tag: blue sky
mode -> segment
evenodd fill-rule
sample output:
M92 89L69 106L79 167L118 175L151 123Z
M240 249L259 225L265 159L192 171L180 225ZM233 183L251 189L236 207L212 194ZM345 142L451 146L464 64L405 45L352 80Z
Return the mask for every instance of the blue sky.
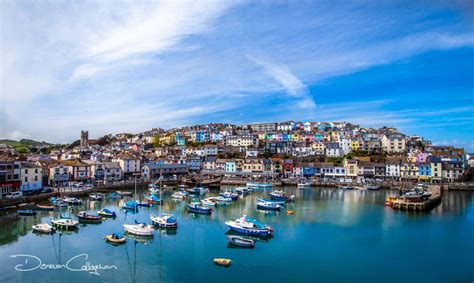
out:
M474 7L467 1L202 1L195 3L187 1L11 1L1 1L1 57L0 138L32 138L58 142L70 142L78 138L81 129L88 129L92 136L123 132L137 132L156 127L167 128L205 122L223 122L240 123L289 120L316 121L325 120L354 122L368 127L393 126L408 134L422 135L437 144L450 144L474 151Z

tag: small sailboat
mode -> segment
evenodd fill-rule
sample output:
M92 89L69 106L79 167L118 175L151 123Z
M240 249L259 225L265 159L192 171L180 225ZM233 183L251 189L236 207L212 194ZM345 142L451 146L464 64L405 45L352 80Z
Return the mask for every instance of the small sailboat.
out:
M197 202L193 202L189 204L188 205L188 212L194 213L205 214L210 214L212 213L212 209L209 207L205 207L200 204L202 203Z
M380 186L374 185L370 185L366 186L366 189L369 190L373 191L380 190Z
M272 228L257 221L257 220L244 215L244 216L238 219L226 221L225 224L231 229L237 232L242 233L247 235L270 236L273 232Z
M41 223L39 224L33 225L32 228L34 232L43 233L52 233L56 230L52 226L46 223Z
M272 200L277 200L290 201L294 200L294 195L288 197L284 191L273 190L275 191L270 192L269 195Z
M214 258L213 260L214 264L221 266L228 267L230 266L232 261L230 259L220 258Z
M245 237L234 235L227 235L228 243L235 246L244 247L253 248L255 244L255 241L251 239Z
M69 219L53 219L55 220L51 220L52 225L60 229L64 229L66 230L70 229L74 229L78 227L79 222L75 220Z
M126 201L128 202L123 202L121 207L123 208L121 209L130 210L138 210L138 204L134 201Z
M230 198L234 201L237 201L239 197L239 194L228 191L224 192L221 192L219 195L225 198Z
M98 224L102 222L102 217L97 215L93 215L89 214L85 211L81 211L76 215L78 218L79 222L84 223L89 223Z
M123 224L125 231L131 234L138 236L151 236L151 238L154 234L154 230L152 225L148 225L141 223L137 223L139 224Z
M65 203L68 205L81 205L82 203L82 201L81 200L74 197L70 197L68 198L64 198L63 201Z
M149 202L141 201L136 201L137 205L140 207L149 207L150 205L150 203Z
M19 215L27 216L31 216L36 215L36 211L32 210L19 210L17 211Z
M111 243L114 244L122 244L126 242L126 239L123 234L117 233L113 233L113 234L105 236L106 241Z
M110 217L114 218L116 217L116 213L115 212L110 210L106 208L103 209L98 211L97 210L98 215L102 216L103 217Z
M184 200L186 198L186 194L182 193L184 192L178 191L180 192L174 192L171 197L172 199L179 200Z
M152 214L150 216L150 220L151 218L153 224L161 228L177 228L178 224L177 223L177 218L175 217L171 214L163 213L161 213L157 216L156 216Z
M147 199L148 203L153 204L158 204L162 202L162 201L157 195L153 194L152 194L147 197Z

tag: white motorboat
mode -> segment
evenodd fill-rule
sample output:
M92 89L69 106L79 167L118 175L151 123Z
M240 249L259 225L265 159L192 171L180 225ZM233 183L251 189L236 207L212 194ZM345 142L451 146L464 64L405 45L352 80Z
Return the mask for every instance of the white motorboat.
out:
M153 236L154 234L154 230L152 225L146 225L142 223L138 224L123 224L125 231L131 234L139 236Z
M150 217L154 225L157 225L158 227L165 228L177 228L177 218L175 218L172 214L162 213L160 215L156 216L152 214L151 213Z
M55 228L50 225L46 223L40 223L42 224L37 224L32 226L33 231L41 233L50 233L54 232Z
M79 223L78 221L70 219L55 219L50 221L52 222L53 226L55 226L59 228L66 229L73 229L77 227Z

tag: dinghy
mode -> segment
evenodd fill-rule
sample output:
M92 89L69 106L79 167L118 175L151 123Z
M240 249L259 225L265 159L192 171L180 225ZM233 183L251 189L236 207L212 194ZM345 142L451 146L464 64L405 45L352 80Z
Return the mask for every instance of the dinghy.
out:
M37 205L36 208L37 210L48 211L52 211L54 210L54 206L52 205Z
M209 207L208 207L200 206L202 205L198 202L194 202L189 204L188 205L188 212L194 213L205 214L210 214L212 213L212 209Z
M80 222L85 223L89 223L98 224L102 222L102 217L100 216L88 214L87 212L83 211L82 211L77 214L79 221Z
M51 220L51 222L53 225L54 226L61 229L76 229L79 223L78 221L70 219L53 219L55 220Z
M228 267L231 265L231 261L230 259L220 258L216 258L213 260L214 264L221 266Z
M255 243L254 240L245 237L234 235L229 235L227 236L228 242L229 244L242 247L246 247L253 248Z
M34 232L43 233L52 233L54 232L54 228L50 225L46 223L40 223L42 224L37 224L32 226L32 228Z
M125 231L131 234L138 236L151 236L151 238L154 234L154 230L152 225L148 225L141 223L137 224L123 224Z
M106 241L111 243L114 244L122 244L126 242L126 238L121 234L117 233L113 233L113 234L105 236Z
M97 211L98 215L102 216L103 217L111 217L115 218L116 217L116 213L115 212L105 208L106 209L104 209Z

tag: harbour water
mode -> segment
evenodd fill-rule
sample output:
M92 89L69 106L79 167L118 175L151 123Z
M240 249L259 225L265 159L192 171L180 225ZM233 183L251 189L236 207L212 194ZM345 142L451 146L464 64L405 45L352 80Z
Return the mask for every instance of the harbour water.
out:
M122 223L132 223L136 220L150 222L149 214L159 212L159 206L140 208L137 214L126 214L118 208L119 200L105 200L101 202L94 202L84 199L82 207L71 211L65 210L62 215L73 214L83 210L94 212L102 208L109 208L118 214L117 218L107 220L100 224L80 225L77 232L39 236L31 232L32 225L58 217L58 212L40 212L35 216L22 216L12 219L6 214L1 214L0 233L0 282L49 282L60 280L71 282L354 282L474 282L474 192L448 192L444 194L442 204L428 213L412 213L394 210L384 206L385 197L397 193L386 190L376 191L342 191L331 188L308 188L284 187L285 192L296 195L296 202L286 208L295 212L292 216L283 212L262 212L256 210L256 198L265 195L268 191L261 190L227 206L217 207L212 215L194 215L186 212L186 201L174 201L170 199L171 192L164 192L162 211L175 214L178 218L178 230L157 231L151 241L137 241L129 238L125 245L115 246L105 243L103 237L114 232L123 232ZM274 238L257 241L254 249L242 249L228 247L225 235L228 230L224 223L226 219L245 215L251 216L275 228ZM230 258L234 263L228 268L212 265L212 259L217 257ZM39 259L43 265L31 271L18 271L14 269L32 269L39 265ZM139 193L143 200L146 189ZM94 266L102 266L93 274ZM86 266L88 270L80 270L81 266ZM18 256L14 255L30 255L35 257ZM69 269L65 268L69 260Z

